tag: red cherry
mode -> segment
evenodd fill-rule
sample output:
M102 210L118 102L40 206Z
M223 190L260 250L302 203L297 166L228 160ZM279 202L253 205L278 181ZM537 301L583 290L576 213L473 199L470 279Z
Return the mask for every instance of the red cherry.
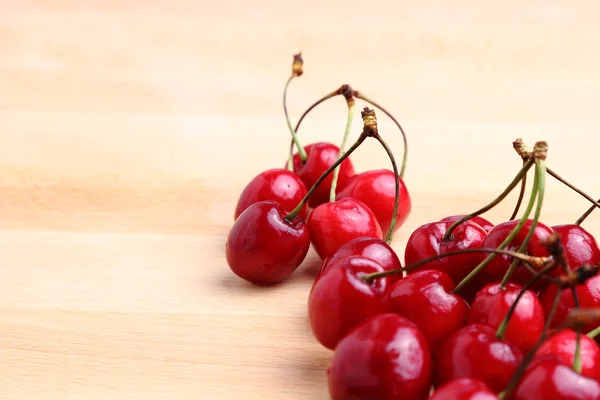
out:
M600 399L600 384L596 381L578 374L570 367L561 363L559 360L553 357L544 357L532 362L523 376L514 393L510 398L516 400L549 399L572 400L596 400Z
M345 188L337 193L337 200L348 197L351 197L362 202L372 210L376 217L383 232L387 232L390 228L395 199L395 176L392 171L385 169L367 171L353 176L348 182ZM407 189L402 179L403 178L399 178L399 199L397 217L395 227L395 231L404 223L411 210L411 200Z
M498 397L488 388L486 384L479 380L468 378L462 378L450 381L438 388L428 400L498 400Z
M234 215L234 219L238 219L239 215L251 205L260 201L271 200L279 203L284 211L290 212L297 206L307 193L306 187L302 181L295 173L285 169L271 169L261 173L252 179L244 189L239 198ZM304 220L308 214L308 204L305 204L298 216Z
M308 301L308 317L312 331L317 340L326 348L333 349L348 331L370 317L388 311L384 296L388 286L387 278L379 278L368 284L362 278L371 273L384 271L380 264L367 258L354 256L346 259L315 281L311 290Z
M473 222L481 226L486 232L486 233L490 231L494 226L491 222L487 220L480 216L476 216L472 218L469 221ZM449 216L442 219L441 221L444 221L455 222L461 219L467 215L455 215L453 216Z
M335 351L330 365L327 371L330 395L332 400L354 399L359 400L391 400L395 399L422 400L427 398L431 383L431 357L425 338L415 325L403 317L393 314L382 314L368 320L351 331L340 342Z
M291 275L304 259L310 246L310 236L305 223L298 216L290 222L285 219L286 214L278 203L271 201L262 201L249 206L236 220L229 234L226 245L226 259L232 271L237 275L246 280L255 284L264 285L277 283Z
M538 221L533 234L524 252L530 256L543 257L550 256L544 244L545 240L553 233L552 229ZM497 248L509 235L513 230L519 221L513 220L496 225L488 234L483 242L483 247L488 248ZM487 277L489 282L500 282L509 268L512 262L512 258L505 255L497 255L485 268L483 272ZM524 286L532 277L531 273L519 262L511 277L510 281ZM518 251L531 227L531 220L528 220L513 241L510 242L506 248L507 250ZM536 289L542 287L547 283L540 279L537 284L532 288ZM560 274L560 269L558 268L549 273L550 276L556 276Z
M577 333L569 329L564 329L545 340L536 352L536 357L551 355L555 356L568 366L573 366L577 337ZM580 359L582 368L581 375L600 381L600 348L596 342L587 336L582 334L580 337Z
M307 188L311 188L325 171L336 162L339 154L339 147L333 144L324 142L319 142L305 146L304 149L307 154L307 160L303 163L298 153L294 153L293 160L294 170L304 183ZM313 208L330 200L329 197L333 174L330 174L316 189L311 196L309 200L309 205ZM347 184L349 180L355 173L351 160L349 158L340 163L337 185L337 190L342 190Z
M536 295L528 289L519 300L505 332L505 338L520 348L524 354L535 345L543 330L544 324L544 316L543 309ZM516 298L522 287L516 284L508 283L505 290L502 290L500 282L485 286L477 295L471 306L468 317L467 324L481 323L489 325L495 329L499 327Z
M457 250L477 248L481 248L486 234L482 227L469 221L457 226L452 234L452 238L448 241L444 241L443 237L452 223L451 221L429 223L421 226L414 231L407 241L405 252L405 265L409 265L424 259ZM444 272L457 284L465 278L485 257L484 253L467 254L441 258L435 261L429 262L419 267L411 269L408 274L423 270L435 269ZM474 277L460 294L470 301L483 284L479 282L478 276Z
M406 317L417 325L427 339L432 354L436 354L437 350L451 334L463 327L466 323L468 308L466 301L459 296L449 293L455 286L449 276L440 271L428 270L412 274L396 282L388 288L389 307L390 311Z
M582 264L596 265L600 263L600 250L594 237L581 226L569 224L552 226L552 230L561 235L561 242L565 250L565 254L571 268L575 269L579 268Z
M510 380L513 373L522 359L522 354L518 347L507 341L496 338L494 329L488 325L478 324L469 325L454 333L443 345L438 352L434 362L434 383L436 387L458 378L472 378L482 380L493 392L499 392L503 390Z
M323 259L331 256L343 245L353 239L363 237L382 238L382 231L372 211L365 205L361 202L352 198L345 198L337 201L325 203L315 208L310 214L308 218L307 223L314 248L317 254Z

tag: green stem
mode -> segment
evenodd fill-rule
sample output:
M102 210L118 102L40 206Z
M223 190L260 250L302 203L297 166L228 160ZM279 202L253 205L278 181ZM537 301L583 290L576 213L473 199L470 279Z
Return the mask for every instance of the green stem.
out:
M526 162L521 169L517 174L513 180L506 188L497 198L487 205L479 210L464 217L459 220L454 222L448 229L445 234L443 238L444 241L449 241L455 228L461 224L467 221L488 211L494 207L502 201L518 184L526 174L534 163L533 159Z
M576 329L576 342L574 360L573 365L573 369L576 373L581 374L582 369L581 360L581 329L577 328L579 329Z
M343 156L345 147L348 139L354 117L355 105L354 98L348 100L348 113L346 126L343 138L338 155L338 159ZM340 169L339 165L334 171L334 173L330 189L330 202L334 202L336 198L337 183Z
M293 143L296 145L300 159L305 162L307 158L307 153L301 145L297 137L296 132L293 127L290 120L287 108L287 93L290 82L298 75L292 74L285 84L283 95L283 105L286 121L291 134ZM290 155L288 162L288 169L293 172L293 155Z
M400 187L399 180L399 174L397 164L394 156L391 150L385 141L381 137L380 135L374 136L379 142L382 146L386 152L391 162L393 169L395 180L395 196L394 201L393 212L389 228L387 232L386 239L386 244L391 244L395 230L397 218L399 203L399 191Z
M595 204L594 206L593 204L586 212L579 217L575 223L575 225L581 225L585 220L596 208ZM597 201L600 202L600 200Z
M594 338L600 334L600 326L598 326L598 327L588 333L587 336L593 339Z
M509 220L511 221L515 219L517 215L523 200L525 192L527 180L527 174L525 174L522 179L521 182L519 194L515 207L511 216ZM523 165L525 165L526 161L527 160L523 160Z

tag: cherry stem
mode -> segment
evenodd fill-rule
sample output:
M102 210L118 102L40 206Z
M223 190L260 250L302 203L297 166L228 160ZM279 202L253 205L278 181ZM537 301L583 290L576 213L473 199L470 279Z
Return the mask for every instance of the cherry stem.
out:
M600 334L600 326L598 326L598 327L588 333L587 332L587 336L593 339L594 338Z
M581 374L582 369L581 360L581 329L578 327L576 330L576 341L574 358L573 365L573 369L576 373Z
M396 125L400 131L402 135L404 148L403 158L399 175L400 178L403 178L405 173L407 163L408 145L407 141L407 137L402 127L395 117L379 104L367 97L363 94L357 91L354 91L354 95L355 97L364 101L379 109L389 117Z
M400 187L399 180L400 179L397 164L394 156L391 150L385 141L382 139L380 135L374 136L379 142L382 146L386 152L391 162L393 169L395 181L395 196L394 201L393 212L389 228L387 232L385 240L387 244L391 244L395 230L397 218L399 203L399 191Z
M467 221L488 211L494 207L502 201L518 184L526 174L531 167L534 163L534 160L528 160L523 166L513 180L508 186L497 198L487 205L479 210L464 217L459 220L454 222L448 229L445 234L442 240L447 241L451 240L454 229L461 224Z
M525 192L527 180L527 174L525 174L522 179L521 182L520 189L517 201L515 207L511 216L509 220L511 221L515 219L517 215L523 200ZM524 160L523 165L528 161Z
M287 94L288 88L291 82L295 77L300 77L303 73L303 60L300 53L293 55L292 74L288 79L285 85L283 93L283 104L284 112L287 124L291 134L293 143L296 145L300 159L305 162L307 158L307 153L301 145L297 137L296 132L292 126L289 116L287 106ZM288 169L293 172L293 157L291 154L288 160Z
M343 157L345 147L348 139L354 117L355 102L354 98L350 93L350 97L346 97L347 104L348 108L348 113L346 126L342 142L339 149L338 158ZM334 171L332 182L330 188L330 202L334 202L336 198L336 192L339 173L340 167L338 166Z

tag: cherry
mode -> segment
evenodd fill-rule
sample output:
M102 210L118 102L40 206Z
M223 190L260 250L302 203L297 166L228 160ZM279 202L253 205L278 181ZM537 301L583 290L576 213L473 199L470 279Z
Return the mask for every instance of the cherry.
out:
M552 229L542 223L538 222L535 227L534 232L524 252L530 256L543 257L547 257L549 254L544 244L545 240L553 233ZM489 282L497 282L501 281L512 263L512 257L504 255L498 255L486 266L482 272L487 278ZM482 246L488 248L497 248L511 233L520 221L514 220L496 225L488 234L484 240ZM528 232L531 228L532 220L529 219L514 239L506 247L507 250L518 251L526 237ZM531 273L519 262L511 277L510 281L524 286L531 278ZM557 276L560 272L560 268L556 268L547 275L552 276ZM533 288L539 288L545 285L544 281L540 279Z
M373 213L364 203L352 198L345 198L332 202L328 202L316 207L310 214L308 218L307 223L314 248L317 254L323 259L332 256L339 248L350 240L362 237L382 238L382 231Z
M498 400L498 397L490 390L486 384L479 380L468 378L459 378L446 383L436 390L429 400Z
M551 355L555 356L568 366L573 366L575 355L577 336L575 331L569 329L565 329L555 333L542 343L536 353L536 357ZM582 334L580 337L580 351L581 375L600 381L600 348L596 342L587 336Z
M496 338L494 329L488 325L478 324L472 324L462 328L453 334L440 348L434 361L434 385L438 387L457 378L472 378L481 380L494 392L501 392L507 384L522 359L522 354L518 347L507 341Z
M596 265L600 263L600 250L596 241L592 235L580 226L571 224L552 226L552 230L561 235L561 242L564 248L566 257L569 264L572 269L578 269L582 264Z
M523 353L529 351L537 342L544 328L544 315L542 305L533 291L527 290L519 300L506 328L505 335L506 339L520 348ZM486 286L477 294L469 312L467 324L481 323L486 324L498 329L503 322L508 311L522 288L518 285L509 282L504 290L499 282Z
M513 396L508 397L509 399L520 400L542 399L581 400L595 400L600 399L600 384L596 381L590 378L585 377L577 373L571 368L554 357L545 357L534 361L530 364L517 387Z
M315 281L309 295L308 304L308 318L313 333L317 340L326 348L333 349L347 332L352 328L370 317L388 311L384 296L388 286L387 278L377 279L370 284L361 279L369 273L384 271L382 267L377 262L364 257L352 256L340 262L332 269Z
M487 220L480 216L475 216L468 221L473 222L481 226L486 232L486 233L490 231L494 226L491 222ZM455 222L461 219L467 215L455 215L453 216L449 216L442 219L441 221L446 222L446 221L451 222Z
M274 284L286 278L294 272L304 259L310 246L310 236L306 225L300 218L296 217L289 221L285 218L286 213L279 204L273 201L262 201L253 204L244 211L235 222L229 234L226 245L226 259L231 269L235 274L252 283L262 285Z
M390 311L406 317L417 325L427 339L431 353L435 354L447 338L466 324L468 309L466 301L457 295L448 293L454 288L454 284L450 277L441 271L427 270L412 274L396 282L388 288L389 307Z
M306 187L312 187L322 174L338 160L340 148L333 144L324 142L319 142L304 146L307 156L306 162L302 161L299 154L295 153L293 159L293 168L296 173L304 183ZM313 208L328 201L332 182L333 176L329 175L317 188L309 200L309 205ZM356 173L352 164L349 158L341 162L337 183L338 190L342 190L347 184L349 180Z
M271 200L280 204L283 210L288 212L292 211L307 193L306 187L300 178L294 173L288 170L276 168L265 171L253 178L244 189L241 194L238 201L235 212L234 219L237 219L241 213L251 205L260 201ZM305 204L301 212L297 215L304 220L308 214L308 204Z
M395 174L390 170L384 169L367 171L356 175L350 178L345 188L337 193L336 199L342 199L347 197L351 197L360 201L366 205L373 211L382 230L386 232L390 227L393 212L395 197ZM411 200L406 186L401 177L398 180L400 188L399 197L399 203L395 228L396 231L404 222L408 216L411 210Z
M427 398L431 383L431 356L424 336L413 323L401 316L387 313L373 317L358 326L342 339L336 349L327 371L330 395L332 400L358 399L365 400L390 400L394 399L423 400Z

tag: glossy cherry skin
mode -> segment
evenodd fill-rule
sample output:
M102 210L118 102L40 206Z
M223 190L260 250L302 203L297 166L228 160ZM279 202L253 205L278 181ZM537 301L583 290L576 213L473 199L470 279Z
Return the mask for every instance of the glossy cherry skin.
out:
M532 256L545 257L549 255L544 244L545 240L553 233L552 229L542 223L538 222L535 228L534 233L525 250L525 253ZM487 235L483 242L483 247L488 248L497 248L509 235L518 223L517 219L496 225ZM483 272L488 278L489 282L500 282L511 264L513 258L503 255L497 255L485 268ZM531 278L531 273L519 262L511 277L510 281L524 286ZM507 250L518 251L531 227L531 220L528 220L513 241L510 242L506 248ZM538 284L534 285L533 289L538 289L546 285L546 281L542 280L538 280ZM560 274L558 267L547 275L556 276Z
M364 276L371 273L384 271L381 265L372 260L362 257L353 256L346 259L314 282L308 301L308 319L313 333L317 340L325 347L332 350L349 330L372 316L387 312L387 306L385 295L388 285L387 278L380 278L369 284L362 280Z
M294 171L300 178L308 189L312 187L326 170L330 167L337 161L340 148L333 144L324 142L319 142L305 146L304 149L307 154L307 159L304 164L296 152L293 157L293 165ZM311 196L309 200L309 204L312 208L329 201L329 197L331 185L333 178L333 173L331 173L325 179L316 189ZM343 190L351 177L355 175L355 170L349 157L340 164L337 186L337 191Z
M466 323L469 308L465 300L458 295L450 294L455 285L448 275L436 270L427 270L412 274L392 284L388 290L388 301L390 311L406 317L417 325L427 339L431 353L435 355L439 348L449 336L463 327Z
M351 197L360 201L367 205L374 213L380 225L383 232L387 232L390 227L393 213L395 198L395 177L392 171L385 169L367 171L353 176L343 190L338 191L336 199ZM404 223L411 211L411 198L402 178L399 178L399 198L398 209L395 227L395 231Z
M494 224L480 216L476 216L472 218L469 221L473 222L481 226L486 232L486 233L490 231L494 226ZM455 215L453 216L449 216L442 219L441 221L445 221L454 222L459 220L466 216L467 215Z
M231 228L226 245L226 259L231 270L240 277L254 284L263 285L273 284L283 280L292 274L305 258L310 246L310 236L306 225L298 216L289 223L285 218L286 214L278 203L271 201L261 201L250 206L240 215Z
M571 268L576 269L585 264L596 265L600 263L600 250L594 237L582 227L574 224L561 225L553 226L552 229L561 236L561 242L565 250L565 254Z
M569 329L565 329L554 334L544 341L535 354L537 358L544 356L551 355L556 357L562 361L566 366L573 366L576 345L577 335L575 331ZM580 347L581 375L600 381L600 348L594 340L583 334L580 337Z
M554 357L545 357L533 361L528 368L523 376L514 393L510 398L512 400L553 399L568 400L596 400L600 399L600 384L596 381L576 373L571 367L564 364Z
M535 345L543 330L544 324L544 315L542 306L534 292L527 290L519 301L505 331L505 339L518 346L524 354ZM499 327L522 288L518 285L509 283L503 291L499 282L486 286L477 294L469 312L467 324L480 323L489 325L495 329Z
M496 339L496 330L488 325L478 324L467 325L467 326L456 332L445 342L438 352L434 362L434 385L438 387L457 378L474 378L482 381L494 392L500 392L506 387L522 358L522 354L518 347L505 340Z
M308 218L307 223L314 249L321 259L324 259L331 256L343 245L353 239L363 237L382 238L382 231L373 213L368 207L358 200L351 198L345 198L337 201L322 204L314 209L310 214Z
M486 384L479 380L468 378L459 378L446 383L436 390L429 400L498 400L498 397L488 388Z
M261 173L252 179L244 189L239 197L234 216L234 220L251 205L260 201L272 200L278 203L284 211L289 212L293 210L297 206L307 193L306 187L302 181L295 173L285 169L271 169ZM303 221L308 214L308 204L306 203L298 215Z
M392 400L396 399L421 400L427 399L431 383L431 357L425 338L415 325L404 317L389 313L376 316L366 321L351 331L339 342L327 371L330 395L332 400Z
M427 223L417 228L408 239L405 250L405 265L409 265L430 257L433 257L453 251L466 249L481 248L486 234L482 227L469 221L459 225L453 232L452 237L449 241L441 240L453 222L441 222ZM485 257L486 253L472 253L467 254L440 258L408 271L408 275L423 270L434 269L444 272L457 284L463 280ZM479 281L477 275L460 293L469 302L475 294L484 284Z

